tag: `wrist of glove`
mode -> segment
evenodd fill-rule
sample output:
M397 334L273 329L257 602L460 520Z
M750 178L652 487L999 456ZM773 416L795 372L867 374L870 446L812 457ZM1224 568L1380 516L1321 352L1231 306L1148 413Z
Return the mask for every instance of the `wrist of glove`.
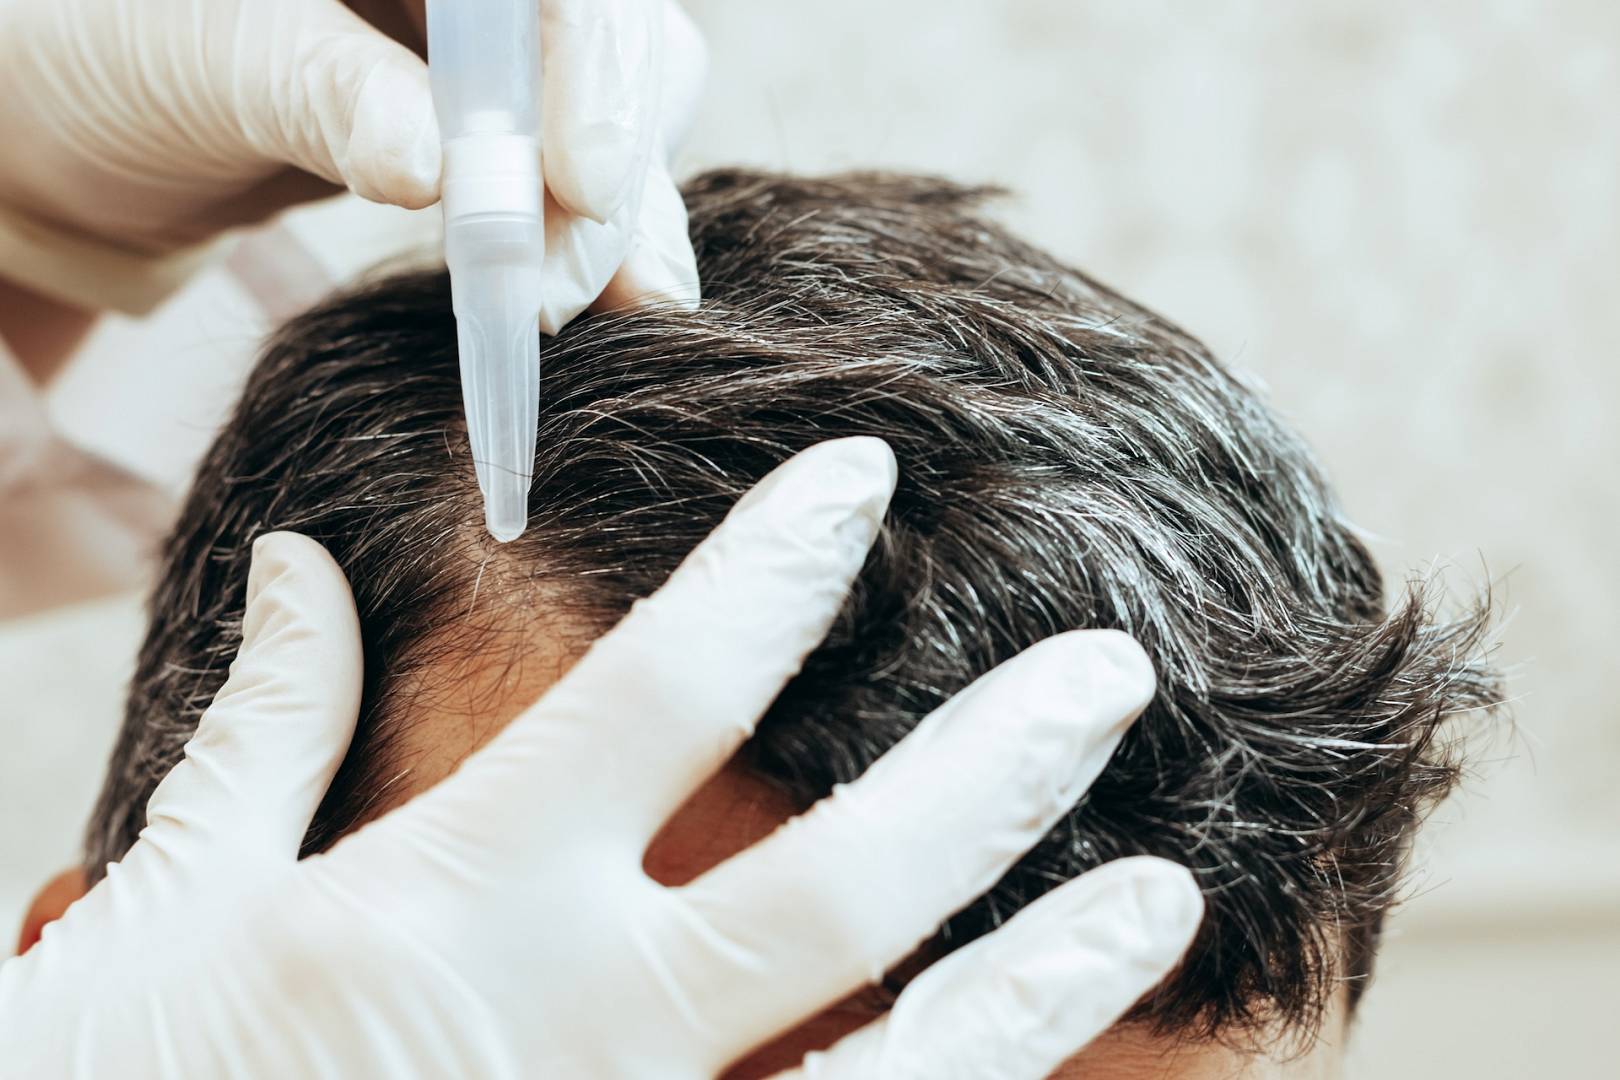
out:
M133 315L147 314L212 260L216 245L206 242L161 254L143 253L42 220L18 208L0 205L0 267L11 277L41 293L88 310L110 309Z

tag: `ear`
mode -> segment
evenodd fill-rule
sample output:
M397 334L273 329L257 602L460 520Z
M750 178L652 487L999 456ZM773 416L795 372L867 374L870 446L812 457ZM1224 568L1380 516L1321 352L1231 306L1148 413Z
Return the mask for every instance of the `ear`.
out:
M62 872L51 879L35 896L26 915L19 935L16 951L18 955L25 953L39 940L45 926L61 917L71 905L88 891L88 884L83 869L74 868Z

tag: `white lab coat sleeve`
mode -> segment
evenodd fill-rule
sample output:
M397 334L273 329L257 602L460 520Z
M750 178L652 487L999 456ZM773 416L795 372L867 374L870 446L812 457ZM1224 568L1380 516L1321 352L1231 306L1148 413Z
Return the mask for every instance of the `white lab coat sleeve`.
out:
M174 500L151 483L108 460L73 445L52 429L42 396L12 354L0 342L0 620L146 585L158 544L173 519Z
M145 254L65 229L0 205L0 264L8 268L7 275L40 293L91 310L112 310L135 316L148 313L176 291L220 252L219 242L206 242L161 255Z

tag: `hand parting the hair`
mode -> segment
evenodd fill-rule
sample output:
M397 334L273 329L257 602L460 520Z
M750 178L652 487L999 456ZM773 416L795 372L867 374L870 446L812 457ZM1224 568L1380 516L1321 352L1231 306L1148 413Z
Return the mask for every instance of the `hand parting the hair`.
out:
M893 456L879 440L856 438L821 444L793 458L760 483L655 594L641 601L541 698L440 784L314 857L296 859L306 827L347 748L359 703L362 656L353 602L340 569L314 541L284 533L258 540L238 658L178 765L149 802L147 827L130 853L27 954L0 967L0 1076L715 1076L754 1047L879 975L985 890L1083 794L1155 687L1150 662L1133 640L1113 631L1068 632L1030 648L941 707L864 774L767 837L684 885L666 888L642 871L642 853L665 820L727 759L830 626L880 527L895 480ZM912 981L889 1012L784 1076L1037 1079L1107 1027L1176 963L1198 924L1202 901L1187 872L1157 859L1113 862L1061 887Z
M139 0L0 0L0 145L28 149L0 160L0 267L34 290L89 309L147 310L178 286L197 265L219 233L345 186L368 199L409 208L427 207L439 199L441 150L420 35L420 4L318 0ZM680 139L695 105L707 60L699 33L672 0L532 0L542 8L547 259L542 327L551 333L594 302L613 307L651 300L695 303L698 284L682 206L665 157Z

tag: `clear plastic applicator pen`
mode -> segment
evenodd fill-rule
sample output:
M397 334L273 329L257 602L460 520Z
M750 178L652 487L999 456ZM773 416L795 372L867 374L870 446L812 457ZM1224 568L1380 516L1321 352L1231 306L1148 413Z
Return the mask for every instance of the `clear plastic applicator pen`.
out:
M442 207L468 433L489 532L502 543L516 538L525 528L537 429L539 362L538 326L544 249L540 128L540 52L538 3L534 0L427 0L429 73L443 144Z

